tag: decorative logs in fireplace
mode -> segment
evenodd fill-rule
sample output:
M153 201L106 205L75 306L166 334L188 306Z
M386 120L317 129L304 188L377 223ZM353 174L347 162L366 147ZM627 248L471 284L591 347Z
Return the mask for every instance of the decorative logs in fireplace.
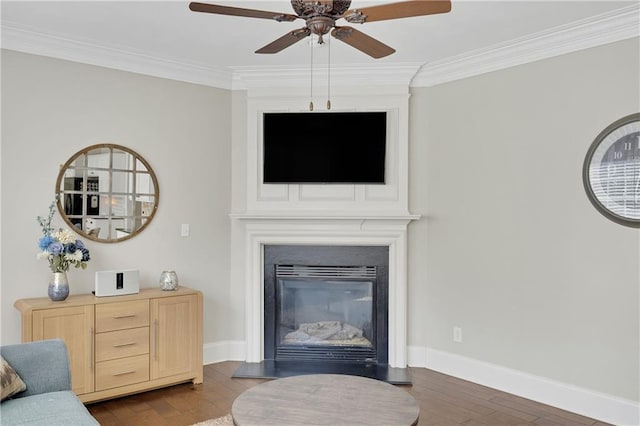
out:
M284 336L282 344L299 344L303 345L307 344L316 345L336 345L343 346L347 345L364 346L372 346L371 342L363 335L363 330L349 324L338 321L320 321L312 323L302 323L297 330L289 333Z

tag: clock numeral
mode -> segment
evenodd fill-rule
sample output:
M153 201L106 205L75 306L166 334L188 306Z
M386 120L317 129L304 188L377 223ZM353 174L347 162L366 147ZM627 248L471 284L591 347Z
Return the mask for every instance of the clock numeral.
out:
M624 142L624 150L631 150L632 148L632 143L630 142Z
M619 160L623 158L623 153L620 151L615 151L613 155L613 159L615 160Z
M640 149L640 134L636 135L637 139L637 149Z

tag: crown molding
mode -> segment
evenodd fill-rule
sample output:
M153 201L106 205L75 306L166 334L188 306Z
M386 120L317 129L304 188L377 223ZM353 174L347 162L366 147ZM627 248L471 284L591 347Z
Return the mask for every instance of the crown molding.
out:
M506 42L425 64L416 75L411 83L411 87L427 87L478 75L573 52L631 38L640 37L640 2L631 6L613 11Z
M62 36L41 33L33 29L18 25L12 22L2 21L2 48L6 49L104 67L163 78L216 87L220 88L231 89L233 75L229 69L216 69L199 65L185 63L178 60L156 57L146 54L72 39Z
M313 85L318 88L327 87L329 80L332 87L383 86L402 86L407 87L420 68L421 63L397 63L393 64L345 65L331 65L329 73L326 64L320 64L313 67ZM282 87L291 88L310 88L311 70L309 66L302 66L288 67L231 67L234 73L233 89L257 89Z
M331 65L331 87L342 87L403 85L407 87L426 87L474 76L531 62L640 36L640 1L634 5L498 44L425 64L414 63L358 65ZM3 20L2 25L2 48L175 80L232 90L240 90L276 87L300 88L309 87L310 71L309 66L287 67L214 67L185 63L177 59L156 57L146 54L84 41L73 40L62 35L43 34L34 29ZM314 85L326 87L329 77L325 65L318 65L314 70Z

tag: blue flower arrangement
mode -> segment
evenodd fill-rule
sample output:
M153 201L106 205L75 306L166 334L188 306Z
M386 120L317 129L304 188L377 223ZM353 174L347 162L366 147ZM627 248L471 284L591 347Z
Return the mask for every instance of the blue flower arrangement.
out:
M87 263L90 259L90 253L81 240L75 238L74 234L69 229L62 229L54 230L52 226L52 221L56 201L54 200L49 207L49 215L45 218L38 216L37 220L42 229L43 235L38 241L38 246L41 251L38 255L38 258L47 259L52 272L66 272L71 264L77 268L86 269Z

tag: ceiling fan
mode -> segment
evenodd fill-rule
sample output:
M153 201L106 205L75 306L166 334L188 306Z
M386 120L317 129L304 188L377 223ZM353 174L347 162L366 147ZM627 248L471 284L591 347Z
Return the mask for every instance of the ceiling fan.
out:
M284 21L291 22L297 19L305 19L305 26L290 32L259 49L254 53L271 54L279 52L311 34L317 35L319 44L323 44L323 36L330 32L333 37L351 46L376 59L388 56L396 51L392 48L372 37L349 26L336 26L336 20L343 18L350 23L363 23L417 16L446 13L451 10L450 0L426 0L408 1L379 5L358 9L349 9L352 0L290 0L295 14L282 13L194 2L190 3L189 7L191 11L225 15L269 19L280 22Z

